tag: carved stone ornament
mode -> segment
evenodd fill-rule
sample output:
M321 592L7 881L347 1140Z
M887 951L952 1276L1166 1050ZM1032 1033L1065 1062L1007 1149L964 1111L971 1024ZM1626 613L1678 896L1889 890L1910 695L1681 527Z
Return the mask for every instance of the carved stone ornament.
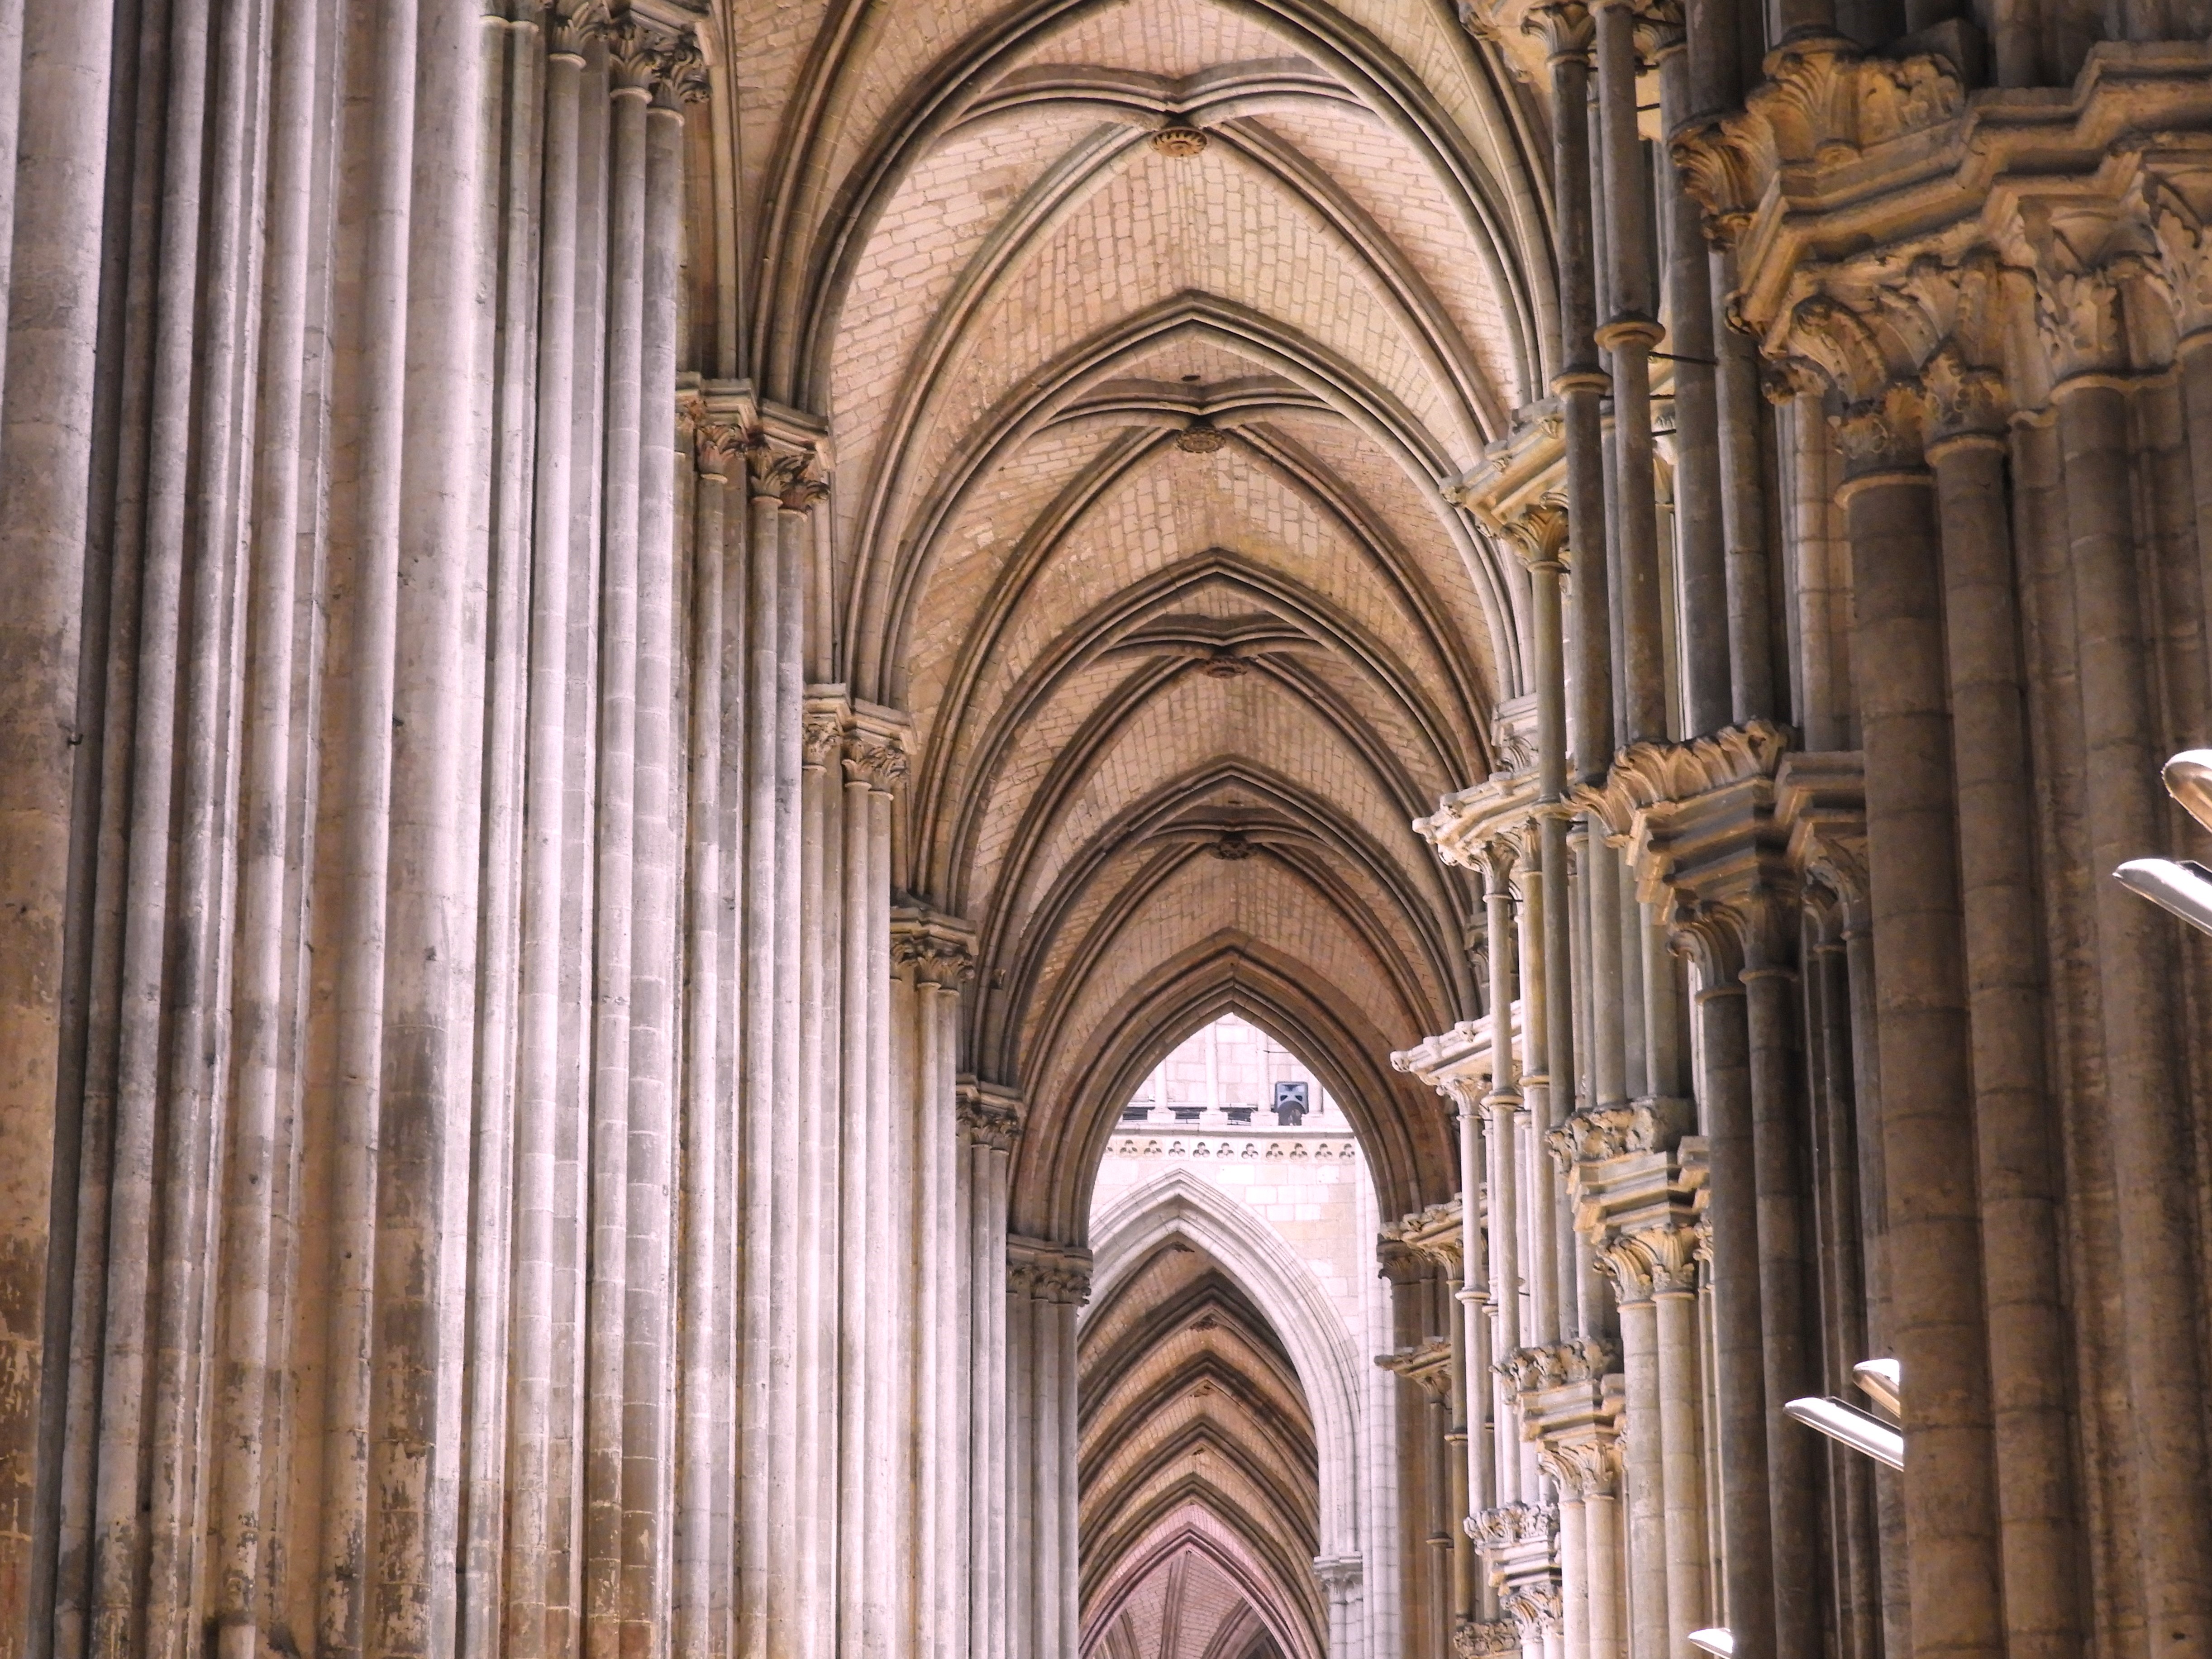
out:
M1547 1443L1538 1458L1540 1468L1557 1484L1562 1493L1586 1498L1615 1496L1620 1491L1625 1464L1619 1435L1601 1431L1570 1439Z
M1375 1357L1376 1364L1420 1387L1432 1400L1447 1401L1452 1387L1451 1343L1444 1338L1430 1338L1418 1346Z
M1555 1634L1562 1629L1562 1596L1558 1581L1547 1579L1515 1585L1502 1597L1502 1603L1520 1632L1523 1642L1540 1644L1547 1635Z
M1555 1504L1520 1501L1479 1511L1466 1518L1465 1531L1484 1549L1498 1552L1527 1542L1549 1547L1557 1537L1559 1514Z
M1545 1133L1545 1144L1562 1172L1579 1164L1596 1163L1635 1154L1670 1152L1688 1127L1684 1103L1670 1099L1643 1099L1620 1105L1589 1107L1576 1111Z
M1199 455L1209 455L1218 453L1226 446L1226 437L1219 429L1210 423L1202 420L1194 422L1178 434L1174 441L1176 448L1182 453Z
M844 766L848 780L866 783L872 790L888 793L896 788L908 776L908 760L902 746L886 736L864 731L854 731L845 738Z
M743 434L729 425L702 419L693 422L695 468L700 476L726 481L737 475L737 470L743 465L744 447Z
M894 908L890 916L890 947L894 963L900 968L912 969L916 985L955 988L974 972L976 934L973 923L921 905L908 904Z
M1548 59L1589 56L1595 41L1595 22L1589 8L1579 0L1553 0L1549 3L1531 7L1522 19L1522 32L1543 41Z
M1493 1659L1493 1656L1516 1655L1521 1652L1522 1640L1519 1624L1511 1618L1486 1621L1462 1617L1455 1620L1452 1638L1454 1652L1458 1659Z
M1597 1253L1596 1264L1615 1285L1619 1302L1625 1305L1648 1300L1651 1296L1695 1291L1697 1276L1697 1236L1694 1224L1684 1219L1640 1230L1609 1240Z
M1181 158L1194 157L1202 153L1208 145L1208 137L1203 131L1182 125L1170 125L1153 132L1150 141L1154 149L1163 155Z
M744 449L755 496L782 496L805 479L815 456L811 451L785 445L757 429L747 435Z
M1620 1356L1617 1346L1604 1339L1592 1338L1518 1350L1495 1363L1493 1371L1513 1386L1517 1393L1527 1394L1566 1383L1599 1382L1618 1366Z
M1560 566L1570 540L1570 521L1565 501L1559 495L1547 494L1504 525L1504 533L1516 555L1532 569Z
M802 724L802 751L805 764L818 767L825 766L840 755L845 734L846 722L842 712L824 710L806 713Z
M611 25L601 0L581 0L581 3L550 6L545 13L544 25L550 55L583 60L588 44L605 36Z
M1052 1303L1080 1304L1089 1298L1093 1261L1090 1251L1048 1241L1010 1235L1007 1241L1007 1285L1009 1292Z

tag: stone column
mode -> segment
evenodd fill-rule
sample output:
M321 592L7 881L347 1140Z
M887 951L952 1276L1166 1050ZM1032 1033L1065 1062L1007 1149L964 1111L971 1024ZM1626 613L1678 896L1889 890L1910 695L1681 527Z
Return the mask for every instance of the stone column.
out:
M965 1658L969 1652L969 1577L975 1559L969 1553L969 1368L972 1343L968 1294L969 1186L958 1166L965 1152L956 1080L960 984L972 969L974 934L969 925L927 910L902 909L893 915L893 958L912 980L915 1011L911 1085L916 1144L915 1224L910 1247L916 1266L914 1443L915 1614L921 1651Z
M1911 393L1897 389L1853 406L1842 429L1856 617L1851 647L1863 724L1887 1191L1891 1337L1910 1388L1904 1492L1915 1652L1992 1652L2000 1625L1978 1215L1962 1171L1974 1168L1973 1123L1958 1107L1972 1092L1960 889L1955 860L1928 852L1958 846L1942 631L1941 562L1931 478L1921 464L1918 406Z
M2120 1342L2127 1372L2133 1495L2148 1627L2202 1643L2212 1629L2212 1494L2207 1494L2202 1354L2191 1322L2191 1200L2172 1151L2188 1139L2172 989L2177 978L2177 933L2170 920L2107 878L2118 863L2166 844L2171 809L2159 797L2156 702L2150 641L2145 637L2137 536L2129 509L2132 489L2124 344L2143 297L2139 282L2124 307L2116 270L2046 276L2045 338L2061 376L2053 397L2063 465L2065 532L2074 576L2075 636L2087 757L2086 823L2106 1085L2106 1132L2117 1190L2122 1299ZM1922 1637L1918 1543L1914 1540L1915 1643ZM1901 1249L1893 1268L1893 1293L1903 1303L1905 1272ZM1894 1150L1889 1165L1893 1195L1902 1172Z
M1663 638L1650 411L1650 355L1661 338L1651 281L1652 240L1644 180L1647 172L1637 130L1635 14L1630 0L1599 0L1593 7L1598 80L1598 125L1603 141L1607 316L1595 338L1612 356L1613 479L1619 495L1612 519L1620 539L1611 561L1621 614L1619 708L1624 723L1615 739L1623 744L1667 738Z
M968 1192L964 1206L969 1226L964 1279L969 1309L968 1369L969 1433L969 1447L968 1632L973 1659L1003 1659L1007 1650L1008 1616L1007 1270L1006 1231L1010 1155L1019 1130L1019 1106L1005 1092L966 1079L958 1084L958 1109L966 1154Z
M1565 802L1567 773L1562 621L1559 608L1560 562L1570 522L1556 503L1547 501L1530 512L1513 530L1530 573L1538 703L1538 848L1523 911L1536 938L1524 945L1523 1028L1534 1063L1523 1066L1522 1091L1535 1133L1541 1136L1559 1114L1559 1091L1571 1102L1574 1073L1571 928ZM1555 1340L1563 1329L1560 1300L1571 1261L1559 1254L1551 1171L1540 1156L1526 1160L1535 1231L1528 1265L1536 1284L1535 1340Z
M1689 737L1707 734L1728 725L1731 717L1725 548L1723 521L1719 423L1710 264L1697 202L1683 187L1678 168L1661 167L1660 210L1667 228L1666 318L1675 419L1674 485L1683 658L1681 665L1683 724ZM1658 48L1662 131L1671 137L1693 115L1689 56L1684 33L1672 30Z
M1026 1341L1018 1336L1009 1354L1012 1405L1018 1425L1009 1460L1013 1493L1009 1566L1020 1592L1009 1600L1014 1638L1010 1646L1019 1659L1039 1659L1074 1651L1079 1609L1075 1553L1075 1313L1089 1290L1089 1253L1051 1242L1012 1236L1008 1242L1009 1316L1027 1324Z
M739 432L702 417L694 425L693 568L690 588L689 797L690 868L685 883L687 981L683 1127L681 1145L683 1243L679 1289L682 1344L674 1500L671 1650L679 1659L706 1659L715 1650L714 1578L724 1565L717 1559L714 1512L720 1395L735 1381L723 1372L720 1333L729 1292L711 1218L728 1200L720 1179L731 1121L720 1090L721 925L727 872L720 794L727 539L724 517L730 483L744 466Z
M1717 1463L1728 1475L1722 1484L1720 1519L1724 1548L1726 1620L1742 1659L1771 1659L1774 1622L1767 1473L1767 1406L1763 1360L1755 1155L1746 989L1739 977L1742 950L1732 927L1717 922L1684 931L1698 969L1702 1059L1698 1096L1711 1167L1712 1254Z
M1991 1397L2008 1648L2031 1638L2053 1654L2075 1644L2073 1478L2066 1393L2055 1116L2045 1076L2045 978L2033 836L2034 810L2002 430L2002 389L1993 374L1966 369L1947 354L1923 377L1936 394L1937 434L1928 448L1936 477L1942 547L1946 651L1958 804L1966 988L1972 1029L1978 1196L1988 1312Z

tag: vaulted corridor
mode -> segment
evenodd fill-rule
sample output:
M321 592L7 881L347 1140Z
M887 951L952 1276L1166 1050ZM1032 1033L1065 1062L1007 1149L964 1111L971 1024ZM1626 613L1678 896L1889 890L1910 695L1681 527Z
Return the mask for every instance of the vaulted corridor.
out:
M0 1659L2212 1659L2212 943L2112 878L2123 860L2212 856L2158 769L2212 733L2212 18L2190 0L5 0L0 10Z

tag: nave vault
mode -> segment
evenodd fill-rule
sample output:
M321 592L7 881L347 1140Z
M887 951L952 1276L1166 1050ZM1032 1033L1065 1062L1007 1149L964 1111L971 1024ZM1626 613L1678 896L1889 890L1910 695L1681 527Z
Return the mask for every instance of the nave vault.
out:
M2212 855L2158 782L2166 757L2212 741L2212 9L2175 0L0 0L0 1659L2212 1659L2212 944L2111 878L2124 860ZM1818 1434L1788 1407L1826 1397L1901 1468Z

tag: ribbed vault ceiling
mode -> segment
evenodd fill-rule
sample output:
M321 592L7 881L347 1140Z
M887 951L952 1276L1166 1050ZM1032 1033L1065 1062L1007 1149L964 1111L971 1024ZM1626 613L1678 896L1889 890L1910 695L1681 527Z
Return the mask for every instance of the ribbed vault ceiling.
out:
M752 351L763 394L827 416L833 443L843 672L855 696L911 713L915 752L897 833L896 884L980 928L966 1063L1029 1103L1015 1184L1018 1231L1079 1239L1097 1150L1133 1081L1189 1030L1233 1007L1305 1053L1358 1122L1387 1213L1449 1190L1450 1153L1435 1105L1382 1065L1387 1052L1472 1011L1464 936L1474 896L1407 829L1438 795L1487 774L1492 710L1522 689L1522 577L1440 493L1542 388L1552 300L1521 92L1437 0L1041 0L873 5L836 1L739 9L736 38L784 99L756 108L737 185L764 206Z
M1079 1351L1080 1544L1085 1659L1318 1659L1325 1647L1325 1617L1311 1569L1317 1523L1317 1474L1312 1422L1293 1367L1265 1317L1215 1261L1178 1241L1158 1249L1085 1317Z

